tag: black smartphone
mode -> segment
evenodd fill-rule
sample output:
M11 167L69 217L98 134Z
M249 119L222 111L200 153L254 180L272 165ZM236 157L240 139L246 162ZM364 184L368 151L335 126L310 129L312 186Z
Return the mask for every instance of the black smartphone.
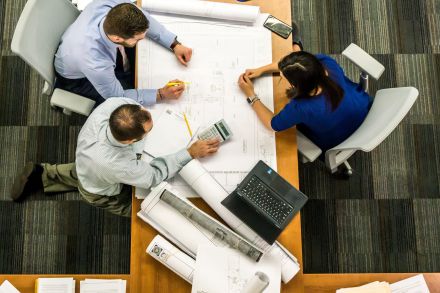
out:
M292 27L273 16L269 15L267 19L265 21L263 25L265 27L283 38L286 39L288 38L292 31Z

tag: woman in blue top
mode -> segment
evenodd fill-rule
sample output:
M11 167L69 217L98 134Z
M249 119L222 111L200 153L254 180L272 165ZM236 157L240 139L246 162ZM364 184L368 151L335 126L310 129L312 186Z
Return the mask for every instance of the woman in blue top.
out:
M302 51L296 51L282 58L280 62L271 64L255 69L250 69L240 76L238 82L241 89L248 99L261 122L270 130L281 131L296 125L299 130L321 148L323 152L341 143L353 133L363 122L371 106L371 99L368 94L364 92L360 86L347 78L344 74L343 70L334 59L325 55L315 55ZM251 80L264 74L274 72L281 72L281 76L289 82L290 86L286 91L287 97L292 100L276 115L261 102L256 94Z

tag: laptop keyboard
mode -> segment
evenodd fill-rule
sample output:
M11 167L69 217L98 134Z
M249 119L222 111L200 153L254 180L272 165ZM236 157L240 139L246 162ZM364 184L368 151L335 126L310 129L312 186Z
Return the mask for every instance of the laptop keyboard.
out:
M289 205L279 198L269 189L265 185L258 177L252 176L245 186L241 187L239 194L243 197L248 201L252 203L258 207L268 215L276 223L281 226L292 211L293 207Z

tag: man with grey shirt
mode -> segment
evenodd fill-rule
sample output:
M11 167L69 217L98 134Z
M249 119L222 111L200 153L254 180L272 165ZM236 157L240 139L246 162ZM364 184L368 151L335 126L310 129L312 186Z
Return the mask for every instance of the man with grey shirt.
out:
M90 115L79 134L77 146L75 163L50 165L46 163L38 164L28 163L14 181L11 196L14 201L21 201L31 192L43 188L45 193L70 191L78 189L84 200L97 207L105 209L115 214L129 217L131 213L131 186L147 189L158 184L162 181L172 177L193 158L198 158L213 154L218 150L219 142L215 140L197 141L187 149L183 149L177 153L154 159L149 163L141 160L142 153L146 136L153 126L150 113L138 103L128 98L109 98Z

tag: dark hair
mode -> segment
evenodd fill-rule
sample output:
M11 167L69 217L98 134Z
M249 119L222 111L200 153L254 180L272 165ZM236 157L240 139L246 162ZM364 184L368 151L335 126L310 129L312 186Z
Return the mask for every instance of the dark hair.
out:
M149 26L149 22L146 17L141 10L134 5L130 3L124 3L115 6L110 10L105 19L104 24L104 30L106 34L118 36L122 38L127 39L134 37L136 34L143 33L147 30Z
M302 51L291 53L280 60L278 66L284 77L288 80L292 87L286 91L286 93L288 98L311 98L310 93L318 87L322 87L322 91L331 107L332 112L337 108L343 97L344 93L343 89L326 74L325 69L321 62L312 54Z
M146 132L143 126L143 124L151 120L151 116L149 112L144 109L139 105L131 104L124 104L115 109L110 115L109 124L111 132L115 139L119 141L124 141L136 139L141 139Z

